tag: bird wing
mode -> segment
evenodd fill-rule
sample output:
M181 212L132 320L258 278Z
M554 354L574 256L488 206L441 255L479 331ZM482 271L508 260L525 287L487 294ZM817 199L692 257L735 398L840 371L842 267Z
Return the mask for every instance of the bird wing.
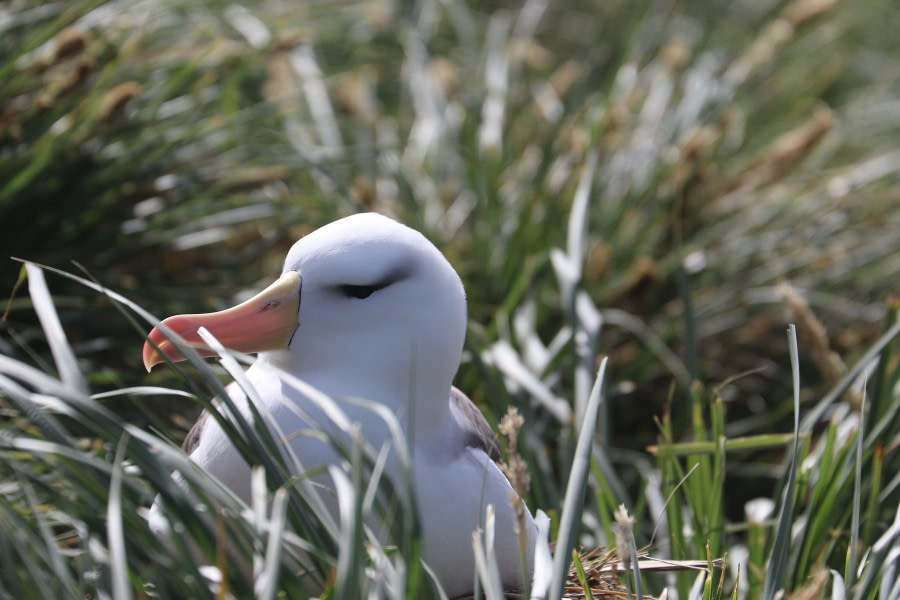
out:
M502 463L503 457L498 438L479 409L465 394L455 387L451 387L450 394L450 403L451 409L463 431L466 446L480 449L487 453L495 463Z
M183 442L182 447L185 452L189 455L196 449L200 441L201 432L205 426L210 416L207 410L204 409L201 413L197 420L189 431Z
M450 392L450 406L463 433L466 447L472 447L485 451L495 463L502 463L503 457L498 438L477 406L461 391L457 388L452 386ZM207 410L203 410L183 441L182 448L188 454L192 454L199 444L201 434L211 416Z

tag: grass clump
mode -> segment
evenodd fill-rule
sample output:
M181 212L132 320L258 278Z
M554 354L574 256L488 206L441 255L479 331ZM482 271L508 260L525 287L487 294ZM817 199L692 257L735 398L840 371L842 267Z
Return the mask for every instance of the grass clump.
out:
M0 199L3 252L70 271L74 259L104 286L135 298L158 315L220 308L280 270L282 255L298 236L340 215L369 208L392 214L435 240L463 276L469 295L470 329L459 383L496 423L512 404L524 419L515 450L531 471L528 505L551 515L549 538L563 540L543 572L558 596L571 549L614 546L619 504L627 509L636 550L658 559L707 563L727 555L729 567L707 566L707 575L646 569L622 581L649 594L758 597L835 589L857 598L891 597L896 571L898 484L896 237L898 208L897 11L883 2L678 3L572 2L473 7L456 2L303 4L271 0L247 3L37 2L14 0L0 10ZM292 459L273 452L265 430L234 423L235 442L262 467L256 485L263 503L247 507L191 466L172 445L235 369L194 363L188 377L171 369L146 377L140 366L140 332L154 319L138 311L138 327L114 309L109 296L54 274L49 295L33 265L0 330L3 473L0 583L10 597L306 595L293 574L301 563L336 596L429 594L431 589L416 560L415 529L389 501L362 506L359 491L377 456L362 446L346 445L351 515L372 510L398 526L393 553L351 523L330 524L290 475ZM170 547L151 535L141 514L160 493L187 543ZM600 357L607 357L603 401L591 402ZM189 475L192 498L178 493L168 476L175 468ZM0 264L0 278L13 288L21 263ZM785 342L784 328L797 323L796 348ZM581 557L583 581L592 581L591 560ZM222 550L225 538L250 569Z

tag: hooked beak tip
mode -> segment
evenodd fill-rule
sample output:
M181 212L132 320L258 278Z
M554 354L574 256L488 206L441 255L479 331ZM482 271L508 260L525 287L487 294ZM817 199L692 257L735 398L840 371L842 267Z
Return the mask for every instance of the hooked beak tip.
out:
M162 346L166 343L164 339L162 342L158 343L159 351L149 341L145 341L142 353L142 361L145 368L149 374L154 366L165 361L160 355L160 352L165 352Z

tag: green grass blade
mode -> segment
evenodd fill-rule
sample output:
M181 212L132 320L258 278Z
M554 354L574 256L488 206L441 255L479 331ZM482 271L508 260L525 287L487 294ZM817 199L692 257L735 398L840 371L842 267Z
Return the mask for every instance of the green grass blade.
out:
M597 514L599 518L605 538L608 544L614 538L612 515L620 502L616 497L605 475L603 470L596 459L593 459L591 469L593 477L592 481L596 483L595 495Z
M864 388L859 413L859 424L856 436L857 440L854 467L852 509L852 518L850 528L850 540L844 577L846 589L851 589L856 582L860 533L860 518L862 491L864 442L865 436L866 395Z
M748 502L745 506L746 519L748 523L747 543L749 555L746 577L748 584L748 598L760 598L766 571L767 522L775 508L774 502L768 498L758 498Z
M37 525L37 532L31 532L19 514L13 515L8 511L4 514L0 513L2 526L6 531L0 538L10 541L15 541L16 550L22 558L26 568L35 573L35 581L51 579L55 585L44 588L45 592L53 587L74 597L81 595L78 584L73 577L56 542L51 524L38 500L38 495L31 482L25 479L31 475L26 466L16 461L11 461L17 476L17 483L21 488L29 513L33 514ZM37 576L39 572L44 571L35 559L29 560L29 546L36 557L40 557L47 565L44 576ZM16 573L16 568L10 563L4 579ZM27 543L23 543L23 538L27 535L29 539ZM40 590L33 590L31 594L40 593ZM21 590L21 595L25 595L25 590ZM52 574L50 578L45 576Z
M895 600L900 589L900 532L900 503L898 503L892 524L872 546L866 562L864 572L853 593L854 600L861 600L875 597L877 592L879 600Z
M30 263L26 263L28 278L29 293L51 349L63 385L84 394L88 393L88 388L71 347L64 332L46 284L42 269Z
M341 532L335 587L335 596L339 598L361 597L362 592L361 585L364 560L362 556L364 551L363 536L363 500L364 492L360 446L358 441L359 431L354 437L349 478L344 471L336 467L329 468L340 508Z
M585 600L593 600L593 595L583 567L578 549L572 549L572 561L575 568L578 580L584 591Z
M505 596L495 556L495 551L493 542L494 532L494 514L492 505L488 505L485 512L484 530L478 529L473 534L473 548L478 579L487 600L503 600Z
M868 498L865 513L863 531L861 537L867 545L872 538L879 519L879 514L882 504L879 500L883 485L884 467L884 446L880 443L875 443L872 453L870 476L872 478L868 481L867 490Z
M666 495L665 511L666 523L668 531L671 557L677 560L689 559L689 544L685 534L684 517L681 507L681 497L687 498L684 486L685 479L694 475L695 469L685 475L679 462L671 450L673 436L671 415L667 410L659 424L660 432L658 462L662 477L662 492ZM690 572L676 572L676 583L679 597L687 597L692 586Z
M794 434L759 434L725 439L718 442L712 440L706 441L694 441L673 443L669 445L668 450L676 456L686 456L694 454L715 454L720 445L724 446L724 452L752 452L772 448L782 447L794 441ZM659 454L659 445L647 446L647 451L652 454ZM807 434L801 434L801 439L806 438Z
M274 600L278 591L278 576L281 568L282 544L284 534L286 529L287 499L288 493L283 488L276 491L273 498L268 526L268 539L263 570L258 575L254 584L254 588L257 598L261 600Z
M574 547L578 528L581 520L581 510L584 498L584 493L590 467L590 457L594 434L594 428L603 396L602 392L608 358L604 358L601 362L581 428L565 494L554 557L553 574L548 597L552 600L562 598L563 590L567 574L570 553Z
M133 596L129 578L128 560L126 552L125 534L123 520L122 493L123 462L129 439L127 433L121 440L116 451L110 479L109 499L107 513L109 566L112 583L112 597L117 599L130 600Z
M893 392L900 376L900 365L893 357L896 351L895 347L887 344L879 357L878 364L872 378L872 398L867 430L872 430L875 423L879 421L891 410L891 406L897 402ZM895 298L887 310L886 323L888 328L900 322L900 299ZM892 371L890 365L894 365Z
M800 388L799 355L797 344L796 329L794 325L790 325L788 331L788 338L793 379L794 399L794 432L795 438L785 486L782 495L777 525L774 533L775 537L768 563L768 567L764 583L762 596L763 600L772 600L779 589L781 589L787 576L787 565L790 548L790 542L793 519L794 491L799 450L800 412Z

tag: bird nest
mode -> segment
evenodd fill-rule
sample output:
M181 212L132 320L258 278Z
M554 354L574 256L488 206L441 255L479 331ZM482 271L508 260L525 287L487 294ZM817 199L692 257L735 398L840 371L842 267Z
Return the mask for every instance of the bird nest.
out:
M570 600L584 600L591 598L598 600L621 600L633 597L635 593L623 583L623 578L633 572L631 568L621 561L616 550L599 547L586 552L579 552L578 561L571 564L563 590L563 598ZM724 565L723 559L716 559L711 562L697 560L659 560L642 553L638 560L638 567L641 572L660 572L686 570L707 570L711 567L717 569ZM524 598L522 590L508 590L505 595L508 600L520 600ZM643 594L643 600L654 600L654 596Z

